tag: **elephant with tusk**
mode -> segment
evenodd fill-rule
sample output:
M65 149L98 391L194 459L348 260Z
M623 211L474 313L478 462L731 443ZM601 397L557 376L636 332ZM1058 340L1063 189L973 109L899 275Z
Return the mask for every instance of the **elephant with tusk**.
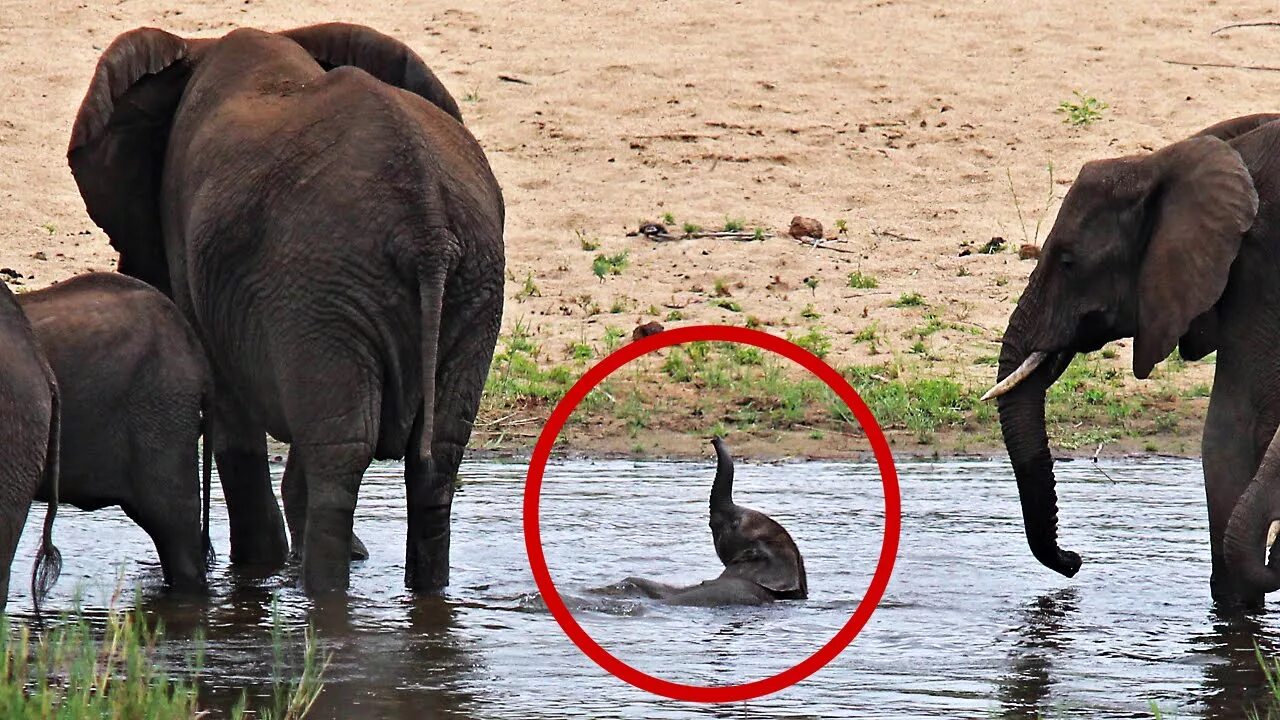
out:
M1274 150L1280 141L1280 113L1233 118L1150 154L1086 163L1066 197L1003 336L997 383L983 398L997 400L1003 438L1015 472L1027 540L1037 560L1069 578L1082 567L1079 555L1058 546L1056 482L1045 427L1045 393L1078 353L1088 353L1120 338L1134 338L1133 374L1142 380L1176 347L1186 360L1217 352L1215 377L1201 443L1212 556L1211 594L1220 607L1228 609L1259 606L1264 593L1280 588L1280 567L1266 560L1269 526L1280 517L1280 445L1274 442L1280 415L1280 237L1280 171Z

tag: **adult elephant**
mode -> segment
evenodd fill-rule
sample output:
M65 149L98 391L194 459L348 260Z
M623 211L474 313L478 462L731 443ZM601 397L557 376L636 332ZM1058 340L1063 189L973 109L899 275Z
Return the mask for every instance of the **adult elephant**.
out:
M52 541L52 528L58 505L60 429L59 389L53 372L13 294L4 283L0 281L0 501L0 613L6 608L11 575L11 566L33 499L42 484L51 490L32 579L32 598L38 615L41 601L56 580L61 568L61 556Z
M766 604L781 599L803 599L807 597L807 578L802 555L789 533L777 522L759 511L738 505L733 500L734 463L728 449L719 437L711 440L717 455L717 468L709 500L709 523L716 552L726 569L717 577L694 586L680 587L638 577L625 578L615 589L637 591L642 594L675 605L705 606Z
M1080 556L1058 545L1055 481L1045 428L1045 393L1077 353L1087 353L1119 338L1134 337L1133 373L1141 380L1177 346L1185 359L1197 359L1217 350L1215 377L1202 440L1203 470L1208 504L1212 565L1212 597L1224 607L1259 605L1265 588L1255 580L1263 571L1265 530L1232 518L1233 513L1255 513L1260 507L1237 508L1280 422L1280 257L1280 171L1273 161L1280 134L1280 115L1266 114L1235 118L1150 154L1087 163L1068 193L1004 335L996 385L987 396L998 396L1002 433L1017 479L1026 535L1032 552L1042 564L1070 578L1081 566Z
M504 264L502 195L482 150L462 124L456 103L419 57L402 43L363 26L327 24L274 33L242 28L215 39L187 39L146 27L121 34L103 53L73 127L68 158L89 213L120 254L119 269L168 293L196 329L209 353L215 377L215 457L230 512L232 562L279 564L287 554L283 523L270 485L264 431L292 445L282 490L294 547L301 546L303 585L312 594L347 588L353 514L363 473L372 459L406 458L408 509L406 584L416 591L436 591L447 584L450 509L455 475L475 417L500 325Z

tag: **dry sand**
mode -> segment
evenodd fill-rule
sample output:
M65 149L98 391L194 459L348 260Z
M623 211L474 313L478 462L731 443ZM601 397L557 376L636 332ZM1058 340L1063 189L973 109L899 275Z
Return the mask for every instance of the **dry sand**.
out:
M363 23L402 39L419 52L452 91L506 193L509 278L506 324L528 324L548 359L559 359L572 341L599 342L609 324L626 330L679 308L684 322L743 324L750 315L772 331L801 333L814 324L833 336L832 364L880 362L897 355L918 371L985 381L995 370L975 361L995 354L1001 329L1033 264L1012 252L958 257L961 246L1003 236L1015 250L1025 237L1011 196L1010 177L1031 234L1048 191L1047 164L1055 166L1057 199L1087 159L1148 151L1234 115L1274 110L1280 72L1170 65L1164 60L1268 65L1280 37L1277 27L1210 32L1230 22L1280 19L1274 3L1160 2L938 2L684 1L611 4L580 1L374 3L265 0L212 1L193 8L148 0L94 4L0 0L0 265L20 270L32 287L115 263L105 237L87 217L63 157L71 123L100 51L120 32L146 24L189 36L215 36L241 25L275 30L332 19ZM666 213L708 228L735 217L770 231L764 242L705 240L658 243L624 234ZM837 218L848 224L842 252L804 247L782 234L795 214L818 217L832 233ZM1070 128L1055 109L1077 89L1109 103L1101 122ZM596 253L629 252L629 267L601 281L591 273ZM936 313L949 327L926 338L926 357L909 352L925 313ZM727 285L741 313L707 303L718 279ZM876 290L851 290L845 280L854 269L879 279ZM877 355L853 337L871 324L878 329ZM892 307L908 291L922 295L927 307ZM539 294L517 298L528 277ZM1211 368L1199 367L1188 381L1205 381ZM1050 227L1057 202L1044 217L1041 235ZM1127 342L1114 362L1128 366ZM583 251L582 237L601 248ZM817 319L800 316L810 303Z

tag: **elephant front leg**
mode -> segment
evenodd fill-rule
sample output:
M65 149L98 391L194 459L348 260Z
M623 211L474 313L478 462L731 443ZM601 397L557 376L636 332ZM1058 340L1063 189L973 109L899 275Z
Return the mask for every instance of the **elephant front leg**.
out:
M1243 592L1229 570L1224 551L1224 539L1233 510L1258 469L1262 454L1275 428L1271 427L1269 432L1261 433L1260 420L1246 408L1250 405L1232 395L1219 379L1210 401L1202 443L1202 462L1208 511L1212 564L1210 583L1214 603L1225 609L1261 606L1264 596L1255 592ZM1265 440L1258 440L1264 434Z
M278 567L285 562L289 549L283 520L271 483L268 465L265 430L251 425L226 421L227 413L219 412L215 432L215 459L228 510L231 548L230 559L233 564Z

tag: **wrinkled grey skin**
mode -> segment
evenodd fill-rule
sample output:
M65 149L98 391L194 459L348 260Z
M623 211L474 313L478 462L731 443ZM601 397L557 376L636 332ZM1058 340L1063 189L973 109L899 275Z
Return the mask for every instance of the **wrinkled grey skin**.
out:
M60 500L87 511L119 505L154 541L167 585L185 592L205 589L209 543L207 506L211 465L206 441L203 501L197 447L202 431L202 413L211 399L212 377L199 340L172 302L156 289L136 279L113 273L90 273L41 290L21 294L17 298L59 383L62 415ZM50 488L43 483L36 499L49 500Z
M56 580L61 564L60 556L52 541L52 527L57 508L59 471L58 467L60 424L58 387L55 378L14 296L5 284L0 281L0 612L6 607L13 559L33 498L42 483L50 487L50 497L32 581L32 594L38 614L40 602Z
M1280 422L1280 182L1280 121L1280 115L1253 115L1226 121L1151 154L1087 163L1066 196L1033 273L1005 330L997 377L1006 378L1033 352L1046 352L1049 358L1024 381L999 399L999 414L1005 443L1017 478L1026 535L1033 554L1046 566L1070 578L1081 566L1080 556L1058 546L1055 481L1045 428L1045 393L1077 353L1089 353L1118 338L1134 337L1133 374L1141 380L1176 347L1185 359L1197 359L1217 350L1216 372L1201 445L1212 558L1211 594L1220 608L1257 607L1264 592L1280 588L1278 569L1266 565L1264 543L1268 522L1280 515L1280 489L1274 476L1253 478Z
M406 585L416 591L437 592L448 583L449 517L456 473L472 428L500 326L504 267L502 195L481 148L462 124L456 103L420 58L402 43L365 27L334 23L275 33L239 28L220 38L186 39L147 27L124 33L104 51L74 125L67 156L88 211L120 253L119 269L168 293L202 339L215 374L214 451L228 506L232 562L276 567L285 560L289 547L268 474L265 433L291 444L282 490L293 546L301 548L302 586L313 595L346 590L353 547L352 519L362 475L372 459L405 459L408 506Z
M780 524L760 512L734 504L732 494L734 469L732 457L721 439L715 437L712 441L717 454L717 471L710 497L710 526L716 551L726 569L716 578L690 587L678 587L642 578L628 577L619 584L618 589L632 589L668 604L693 606L758 605L781 599L803 599L807 597L807 579L802 556L790 535Z

